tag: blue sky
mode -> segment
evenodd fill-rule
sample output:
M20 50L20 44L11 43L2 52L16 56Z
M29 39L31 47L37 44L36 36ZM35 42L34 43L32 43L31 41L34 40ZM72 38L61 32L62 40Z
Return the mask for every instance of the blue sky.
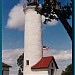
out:
M8 16L10 11L14 6L15 5L19 3L19 0L14 1L16 0L9 0L11 1L5 0L3 2L3 28L2 26L3 34L2 32L3 36L2 34L3 40L2 38L3 45L3 49L10 49L21 48L25 47L23 45L24 41L23 43L24 39L23 41L24 37L24 33L23 30L14 29L10 29L6 27L7 25ZM50 26L48 25L43 25L42 28L43 37L42 35L43 39L43 44L48 46L52 49L62 50L63 49L64 50L71 49L71 45L72 47L71 43L72 44L70 39L66 31L60 21L58 21L57 25ZM69 22L72 27L72 19L70 19Z
M3 44L3 49L8 49L15 48L19 48L17 47L23 48L23 33L25 32L16 30L6 28L8 17L8 15L10 11L14 6L15 5L20 2L18 1L20 0L11 0L7 1L9 0L4 0L3 3L3 25L2 29L3 33L2 37L3 39L2 38ZM19 45L19 43L20 43L20 44Z

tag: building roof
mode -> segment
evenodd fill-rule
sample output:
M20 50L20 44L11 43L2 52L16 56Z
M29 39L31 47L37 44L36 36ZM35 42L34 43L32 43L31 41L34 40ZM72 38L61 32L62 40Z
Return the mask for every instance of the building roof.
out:
M9 66L9 65L2 62L2 67L11 67L13 66Z
M58 69L58 67L53 56L48 56L50 57L42 57L40 61L38 63L31 67L31 69L41 69L48 68L52 60L53 60L57 69Z

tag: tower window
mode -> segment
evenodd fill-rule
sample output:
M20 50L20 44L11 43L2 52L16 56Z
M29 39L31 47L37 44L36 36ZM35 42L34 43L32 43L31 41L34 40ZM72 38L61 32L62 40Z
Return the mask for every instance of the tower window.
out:
M26 60L26 65L29 65L29 60Z

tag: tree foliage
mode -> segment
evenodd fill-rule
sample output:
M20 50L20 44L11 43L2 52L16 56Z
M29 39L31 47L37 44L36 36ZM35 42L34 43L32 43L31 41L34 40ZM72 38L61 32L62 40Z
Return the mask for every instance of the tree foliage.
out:
M61 75L72 75L72 64L71 64L66 67L68 68L65 68L65 71L62 71Z
M37 4L35 9L37 12L38 13L45 16L45 22L44 20L45 25L48 21L52 21L53 19L58 20L60 20L67 32L71 39L72 41L72 28L69 24L67 20L68 19L70 19L70 17L72 14L72 0L70 0L70 2L63 6L61 6L61 2L56 0L44 0L44 2L39 9L39 4L38 6Z
M23 75L23 68L24 56L24 52L22 55L21 54L17 60L17 65L19 66L18 75Z

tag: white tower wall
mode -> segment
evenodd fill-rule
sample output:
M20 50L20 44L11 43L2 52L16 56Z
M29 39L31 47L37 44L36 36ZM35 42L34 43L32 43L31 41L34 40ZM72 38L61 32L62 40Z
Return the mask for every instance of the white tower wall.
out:
M40 32L42 31L41 28L42 23L41 25L42 20L40 14L37 14L36 10L35 12L35 6L27 6L25 12L25 27L24 42L24 75L36 75L34 74L33 74L31 70L31 66L35 65L42 57L42 38L41 34L43 34ZM26 60L29 60L29 65L26 65Z

